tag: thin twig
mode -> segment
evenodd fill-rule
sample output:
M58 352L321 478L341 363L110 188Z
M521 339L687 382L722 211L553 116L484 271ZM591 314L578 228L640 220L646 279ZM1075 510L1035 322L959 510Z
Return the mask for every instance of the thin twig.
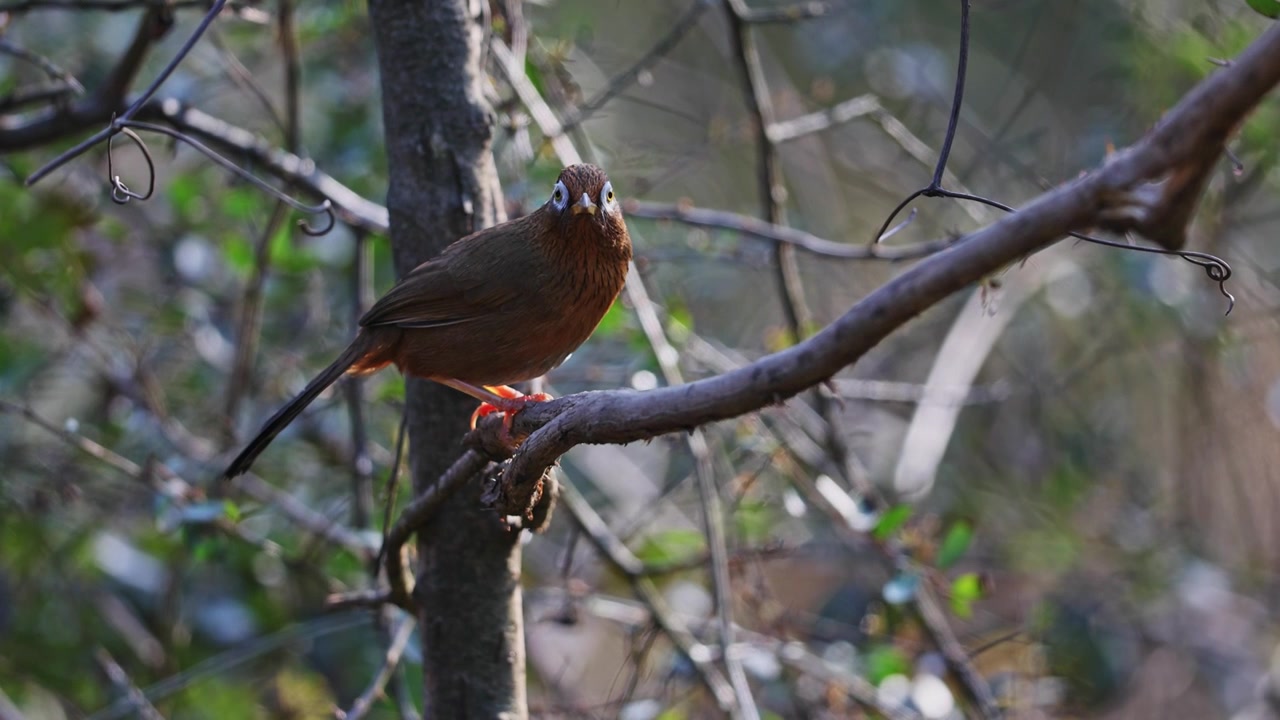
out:
M922 720L923 716L906 707L891 705L884 701L870 682L864 678L852 673L844 672L810 652L799 643L781 643L771 638L762 640L762 645L771 649L780 662L806 675L840 688L857 703L891 720Z
M736 705L734 688L712 661L712 651L697 640L671 609L653 582L643 576L644 565L610 530L604 521L569 482L561 483L560 502L600 555L615 569L628 579L637 598L647 607L655 622L676 648L692 665L722 711L731 712Z
M379 609L389 604L393 604L390 591L386 589L363 589L358 590L332 593L325 598L325 611L337 611L361 608L370 609Z
M960 0L961 12L960 45L958 53L957 71L952 103L947 127L931 181L929 185L914 192L905 199L886 217L881 227L872 240L877 243L899 212L912 200L918 197L936 197L942 189L942 184L951 149L958 126L966 79L970 27L969 22L970 0Z
M15 44L0 36L0 53L6 54L34 65L46 74L59 81L72 93L76 95L82 95L86 92L82 84L70 73L49 59Z
M375 576L383 564L383 554L388 546L388 534L392 525L391 519L398 498L400 473L407 432L408 418L407 408L401 408L401 419L397 436L393 460L390 468L388 481L386 487L381 547L373 565L373 572Z
M728 675L736 696L736 707L731 711L731 715L752 720L760 716L740 660L728 651L734 642L732 578L730 572L723 510L715 481L710 448L705 433L700 429L694 429L685 439L695 462L694 474L704 520L704 529L710 555L711 581L720 633L720 644ZM653 349L666 383L672 386L685 384L676 362L678 353L668 340L641 277L633 264L625 287L647 339Z
M800 2L785 6L744 10L742 14L743 20L748 23L756 24L786 23L820 17L826 14L831 8L826 2Z
M529 406L514 418L513 435L528 438L503 474L503 508L518 514L526 509L525 497L552 462L571 447L584 442L630 442L752 412L819 384L859 358L894 330L944 298L995 271L1054 242L1073 229L1093 224L1115 193L1162 176L1173 168L1216 147L1280 80L1280 27L1272 27L1240 55L1234 66L1219 71L1186 94L1144 138L1097 169L1072 182L1049 191L1016 212L971 235L944 252L925 259L866 296L832 324L802 343L754 362L737 371L680 386L643 392L619 391L583 393ZM481 422L482 433L497 435L501 422Z
M671 204L629 200L624 203L624 209L629 217L675 221L694 226L726 230L773 242L780 245L788 245L820 257L845 260L869 260L893 262L923 258L943 250L955 242L957 238L945 238L933 241L899 246L872 246L847 244L825 239L794 227L772 224L754 217L733 212L696 207L681 203Z
M709 546L713 557L712 585L717 599L717 613L721 619L722 647L727 648L732 644L732 611L728 565L722 514L711 468L710 451L704 434L696 429L686 440L695 460L699 491L703 502ZM654 350L669 385L679 385L684 382L674 361L678 354L666 338L636 266L632 261L629 268L625 291L636 310L646 336ZM516 68L510 60L511 53L500 40L494 39L491 44L513 87L545 134L560 127L554 113L529 81L522 68ZM735 701L727 708L733 717L753 720L760 717L740 662L726 652L725 657ZM554 146L563 165L581 163L581 156L568 137L563 135L556 138Z
M116 689L117 693L127 699L139 717L145 720L165 720L159 712L151 703L143 692L132 682L127 673L104 648L100 647L94 651L95 658L110 682Z
M760 204L766 221L773 225L784 225L783 185L776 148L769 138L768 130L773 121L772 102L761 59L751 29L751 10L743 0L723 0L730 26L733 55L743 82L744 97L755 128L758 159L758 177ZM789 332L795 341L802 339L812 324L812 316L807 306L794 247L780 243L775 249L775 266Z
M391 590L391 602L404 607L412 606L412 594L407 581L403 558L403 547L410 537L431 518L442 503L465 482L472 479L482 471L489 461L483 454L474 450L468 450L462 454L444 474L425 492L421 494L405 508L387 534L386 544L380 553L383 557Z
M393 634L382 664L367 688L353 703L349 711L343 712L339 711L337 715L340 720L359 720L367 715L373 705L383 694L384 689L399 665L401 657L412 636L416 623L414 616L406 613L400 621Z
M184 8L206 8L209 0L19 0L17 1L0 3L0 12L22 13L39 9L93 10L117 12L142 8L153 8L170 7L175 9Z
M921 716L906 708L887 704L879 698L870 682L857 675L837 670L810 653L798 643L787 643L743 630L744 639L751 644L777 654L780 660L824 681L841 686L850 697L866 707L895 720L919 720ZM635 589L653 587L639 577L644 566L572 486L566 483L560 496L567 510L588 539L609 565L629 579ZM693 638L685 626L686 619L663 603L655 605L643 594L637 591L637 595L652 621L665 632L670 628L680 629L681 637ZM630 624L637 626L644 621L633 612L625 613L613 612L608 615L613 621L625 616ZM687 651L677 640L676 645L691 661L690 652L708 652L705 646L691 645ZM710 675L703 677L704 682L725 682L723 678ZM716 672L714 666L707 666L706 673ZM586 603L587 608L593 608L600 603ZM733 647L725 650L737 654ZM625 602L614 599L613 604Z
M768 127L767 134L770 141L777 144L797 139L820 132L836 125L847 123L855 119L874 114L884 109L875 94L864 94L839 103L832 107L788 120L775 122Z
M966 693L977 705L982 717L991 720L1001 718L1003 714L987 681L976 668L970 655L956 637L933 589L922 582L914 597L914 604L924 625Z
M62 137L108 121L123 107L126 94L141 68L152 46L169 28L164 8L152 7L141 18L130 43L96 90L57 112L41 114L26 122L0 126L0 152L20 151L49 143ZM110 133L102 131L97 139L105 139Z
M221 11L228 0L213 0L212 5L200 23L178 52L136 100L117 118L113 118L109 126L61 154L34 172L26 179L25 184L31 186L53 171L87 151L95 145L115 134L132 119L188 54ZM108 94L122 99L128 84L120 82L120 78L114 78L106 85L114 90ZM144 26L152 16L158 20L166 10L152 7L144 20ZM132 79L131 72L128 79Z
M368 453L368 436L364 408L364 378L358 375L347 377L345 387L348 410L351 420L352 451L351 460L352 482L352 523L358 527L366 527L370 521L373 503L373 465ZM358 328L360 319L369 305L365 297L371 292L372 276L372 246L366 233L357 229L352 273L352 326ZM394 504L394 496L388 496L388 504ZM397 463L399 458L399 446L397 446Z
M729 15L735 58L744 80L744 89L749 111L755 123L762 211L769 224L785 226L784 207L780 197L784 192L777 149L770 136L770 128L774 121L772 103L760 55L750 25L753 11L747 6L745 0L724 0ZM797 343L808 335L814 322L808 307L794 245L780 244L775 247L775 265L784 312L792 340ZM875 497L875 490L868 478L866 470L848 446L842 417L836 403L820 391L814 391L814 402L827 424L825 442L847 482L868 498Z
M250 389L253 381L253 368L257 353L261 332L266 281L270 272L272 243L288 216L288 206L281 202L276 202L267 221L259 230L254 243L253 270L242 294L232 367L227 380L223 414L225 419L226 437L230 444L235 444L236 438L234 429L242 401Z
M336 214L328 198L316 206L307 205L276 188L221 155L198 140L179 131L160 125L134 120L122 124L121 128L136 128L165 135L179 141L196 150L215 163L279 201L293 208L309 214L325 214L326 224L318 228L311 226L308 221L299 220L298 225L303 233L312 236L326 235L336 224Z
M143 689L144 695L153 702L162 699L191 686L197 679L225 675L241 665L269 653L304 641L308 643L324 636L353 629L368 623L367 613L348 613L321 617L288 626L269 635L240 643L228 650L191 665L182 671ZM114 702L88 716L87 720L119 720L129 715L134 707L126 698Z
M937 163L930 187L934 189L940 188L947 165L963 102L967 67L970 32L970 0L960 0L961 12L960 46L958 52L956 78L947 131L939 154Z
M20 87L0 98L0 114L15 111L29 105L34 105L54 101L61 102L66 98L75 94L74 89L70 86L59 81L42 83Z
M246 158L267 173L331 202L335 213L343 222L376 234L386 234L388 227L388 214L386 208L365 198L317 168L314 162L275 147L262 137L173 99L148 103L140 113L140 117L165 122L189 135L199 137L228 153Z
M271 120L272 124L279 129L282 137L288 134L284 121L267 92L256 80L251 70L245 66L227 45L218 28L211 28L209 35L211 43L217 51L218 58L222 61L224 72L231 81L254 98Z
M689 31L696 27L701 15L713 5L713 0L694 0L685 12L675 20L668 32L624 71L612 77L603 89L569 115L558 131L567 134L574 130L612 99L634 84L644 71L673 50Z
M0 412L16 415L51 433L69 445L134 479L147 480L154 474L165 482L151 484L167 496L182 503L199 497L203 494L165 464L153 461L144 467L77 433L57 425L42 417L29 407L0 399ZM233 487L256 501L275 508L287 519L300 528L366 559L373 557L369 544L355 532L335 523L292 496L269 485L255 475L247 474L235 480Z
M350 551L363 561L371 560L374 552L370 542L356 530L349 528L314 510L297 498L269 484L256 475L247 473L231 481L231 486L238 491L261 503L275 508L292 523L317 537Z

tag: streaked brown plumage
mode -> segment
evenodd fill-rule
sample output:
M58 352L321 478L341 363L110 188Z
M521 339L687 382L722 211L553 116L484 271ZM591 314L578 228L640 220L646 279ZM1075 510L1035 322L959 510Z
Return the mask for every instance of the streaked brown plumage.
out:
M535 378L554 368L589 337L622 288L632 250L619 203L603 170L592 165L576 165L563 169L548 202L526 216L479 231L455 242L437 257L413 269L360 319L360 332L338 359L311 381L301 393L273 415L223 474L229 478L243 473L279 432L324 390L345 373L369 373L394 363L403 373L440 382L477 397L508 414L518 411L527 398L512 399L508 384Z

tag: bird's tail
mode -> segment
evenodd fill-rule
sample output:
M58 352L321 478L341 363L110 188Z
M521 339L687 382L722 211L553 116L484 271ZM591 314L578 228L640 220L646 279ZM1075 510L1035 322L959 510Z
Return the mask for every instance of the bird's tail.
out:
M306 387L268 420L253 439L230 464L222 475L224 479L233 478L246 472L258 456L284 428L288 426L296 417L328 387L338 380L352 365L363 359L369 352L371 344L367 335L362 332L336 360L308 383Z

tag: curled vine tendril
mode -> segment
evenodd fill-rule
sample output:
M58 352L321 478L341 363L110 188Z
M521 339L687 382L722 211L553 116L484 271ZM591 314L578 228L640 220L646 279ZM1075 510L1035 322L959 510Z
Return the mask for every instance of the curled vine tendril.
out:
M133 103L118 117L113 115L108 125L39 168L26 179L25 184L31 186L71 160L78 157L103 140L108 142L108 171L112 201L121 204L134 200L145 200L151 197L155 189L156 173L152 157L144 142L131 128L164 134L188 145L231 172L290 207L309 214L326 214L328 223L319 230L305 221L298 222L303 233L313 236L326 234L335 226L337 218L330 201L326 198L320 205L307 205L289 196L248 172L195 139L168 127L139 121L133 119L143 106L173 72L219 15L228 0L213 0L202 20L177 53ZM141 151L148 167L148 191L142 194L134 192L114 172L112 141L117 134L126 134Z
M1236 297L1226 289L1226 283L1233 273L1232 269L1228 263L1220 257L1207 253L1188 250L1174 250L1112 241L1077 232L1068 232L1069 236L1085 242L1125 250L1155 254L1176 256L1186 261L1201 267L1210 279L1218 284L1219 291L1229 302L1225 315L1229 315L1234 308ZM912 200L918 197L943 197L980 203L1010 213L1014 212L1014 208L994 200L973 194L949 191L941 188L926 188L914 193L900 204L885 222L886 227L895 215Z
M1125 250L1176 256L1202 268L1210 280L1217 283L1219 291L1229 302L1225 315L1229 315L1234 307L1236 300L1233 294L1226 289L1226 282L1232 276L1233 271L1229 264L1220 257L1207 253L1188 250L1171 250L1117 242L1073 232L1071 236L1087 242Z
M956 79L949 119L943 142L930 184L911 193L896 206L885 219L870 243L874 245L896 233L915 218L915 209L907 220L890 230L891 223L909 204L918 198L948 198L979 203L1011 213L1015 211L1012 207L991 199L968 193L950 191L941 186L958 123L963 98L968 59L970 0L961 0L961 28ZM1226 288L1226 281L1232 276L1232 269L1225 260L1207 253L1185 250L1172 250L1110 241L1077 232L1069 232L1070 236L1090 243L1127 250L1166 255L1174 255L1201 267L1212 281L1217 282L1220 293L1229 301L1227 316L1235 306L1235 298ZM1228 149L1227 154L1233 163L1237 176L1244 166Z
M113 202L123 205L133 200L146 201L154 194L156 174L154 162L151 153L146 145L138 135L128 128L122 128L120 132L131 140L141 153L146 163L148 171L148 184L146 193L140 194L131 190L114 171L113 147L114 135L109 137L107 143L107 159L109 180L112 185L111 198Z
M306 220L299 220L298 225L303 233L310 236L325 235L336 225L336 215L328 198L318 205L308 205L290 196L232 162L195 138L163 125L133 120L112 120L120 134L125 134L140 148L147 163L149 174L148 191L142 195L129 189L114 172L111 142L115 135L108 137L108 172L112 186L112 201L122 204L134 199L145 200L153 194L155 183L155 167L151 155L144 142L131 128L162 134L179 141L203 154L215 163L279 201L295 209L308 214L325 214L328 220L321 228L314 227Z

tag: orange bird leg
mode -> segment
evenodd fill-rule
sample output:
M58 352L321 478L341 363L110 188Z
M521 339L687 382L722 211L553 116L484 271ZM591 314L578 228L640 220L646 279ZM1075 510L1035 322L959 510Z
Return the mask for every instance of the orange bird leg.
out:
M460 391L482 401L482 403L472 415L470 425L473 430L479 418L495 412L502 412L504 416L503 423L504 434L509 434L514 416L530 402L544 402L553 399L549 394L541 393L526 395L506 385L490 386L479 386L453 379L437 379L440 383Z

